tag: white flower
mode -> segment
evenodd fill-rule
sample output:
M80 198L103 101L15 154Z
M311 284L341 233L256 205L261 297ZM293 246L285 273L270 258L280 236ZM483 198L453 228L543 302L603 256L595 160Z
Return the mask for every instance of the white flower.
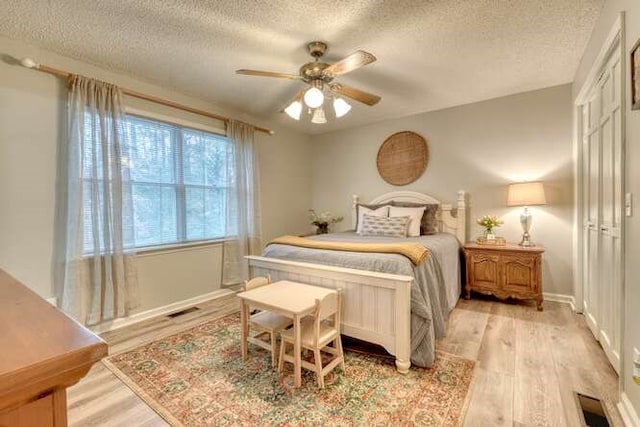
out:
M339 222L343 220L343 216L335 216L331 213L327 211L317 214L314 209L309 209L310 214L311 224L318 226L323 226Z

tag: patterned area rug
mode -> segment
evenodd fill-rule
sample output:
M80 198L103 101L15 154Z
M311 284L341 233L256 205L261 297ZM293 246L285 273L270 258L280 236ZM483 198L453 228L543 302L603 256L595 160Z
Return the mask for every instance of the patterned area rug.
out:
M434 367L427 369L412 367L407 375L398 374L391 358L346 351L346 374L338 368L325 377L325 390L318 389L314 374L303 369L303 384L301 388L294 389L292 364L285 364L287 370L281 375L270 366L270 353L251 345L247 363L241 360L239 337L239 314L233 314L197 326L185 331L106 359L102 362L168 422L175 426L232 425L394 425L454 426L460 424L465 408L465 400L473 375L475 362L438 351Z

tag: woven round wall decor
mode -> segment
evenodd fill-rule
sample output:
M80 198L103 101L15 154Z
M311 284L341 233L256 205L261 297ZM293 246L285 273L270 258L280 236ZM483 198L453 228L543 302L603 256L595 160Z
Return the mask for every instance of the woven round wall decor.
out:
M377 156L377 168L380 175L385 181L393 185L400 186L410 184L419 178L424 172L428 163L429 157L429 152L427 142L421 135L410 131L404 131L393 134L384 141L379 150Z

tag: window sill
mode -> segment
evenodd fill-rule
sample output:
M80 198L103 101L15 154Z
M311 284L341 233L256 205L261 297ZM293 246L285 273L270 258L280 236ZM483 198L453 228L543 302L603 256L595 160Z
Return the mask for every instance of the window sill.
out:
M219 245L231 240L235 240L235 237L227 237L223 238L209 240L193 242L190 242L144 247L134 249L137 256L144 256L165 252L169 252L194 248L201 247Z

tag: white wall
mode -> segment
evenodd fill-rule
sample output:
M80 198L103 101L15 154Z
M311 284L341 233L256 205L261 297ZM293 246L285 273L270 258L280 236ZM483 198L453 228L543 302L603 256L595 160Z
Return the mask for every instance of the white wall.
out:
M282 129L274 136L262 136L258 138L260 163L263 237L263 243L275 237L287 234L296 234L305 232L309 229L308 210L311 205L311 184L312 146L309 136Z
M573 86L573 93L575 97L581 88L608 34L620 12L624 10L626 31L622 54L627 63L623 68L625 77L625 101L624 115L626 122L626 168L625 191L633 193L635 197L634 216L625 218L625 295L624 320L625 326L623 355L623 367L621 373L621 383L623 393L633 406L636 415L640 415L640 386L634 383L631 376L632 351L634 347L640 349L640 277L640 213L637 200L640 196L640 129L640 111L630 109L630 94L631 82L629 62L629 54L632 47L640 38L640 0L608 0L605 4L577 71Z
M170 250L139 254L136 259L139 279L139 290L141 297L141 305L132 312L140 312L163 306L221 289L222 249L222 244L212 245L187 247Z
M474 219L485 214L494 214L503 218L506 224L497 232L511 241L519 241L522 233L519 222L520 208L506 208L506 187L513 181L541 179L545 182L549 205L533 208L532 238L546 248L543 266L544 292L572 295L572 226L573 222L572 129L571 86L565 85L412 116L313 137L313 207L350 217L351 195L359 194L364 202L384 192L400 189L414 190L430 194L444 201L455 202L457 189L466 190L470 195L471 241L482 232ZM406 130L417 132L427 139L431 156L426 171L416 182L404 187L394 187L381 179L376 168L376 154L382 142L393 133ZM349 228L347 220L339 224L341 228Z
M65 82L59 78L15 65L11 57L20 58L29 56L44 64L108 81L132 89L210 111L230 116L269 128L269 124L235 111L230 111L130 77L57 55L24 43L0 37L0 266L44 297L53 297L52 266L57 144L62 140L65 127L66 93ZM280 234L301 232L307 229L307 210L311 203L310 193L311 181L309 170L312 161L309 137L284 128L276 128L274 137L257 132L261 170L263 233L266 240ZM140 280L142 304L138 311L152 308L209 292L219 286L219 277L209 283L200 278L188 279L195 269L204 274L213 273L208 269L220 267L218 258L205 266L200 265L207 256L218 257L220 250L200 248L185 252L155 254L140 260ZM219 125L216 121L139 100L126 99L128 104L154 112L212 125ZM167 270L174 271L174 276L154 274L153 263L159 260ZM178 284L177 277L184 278Z

